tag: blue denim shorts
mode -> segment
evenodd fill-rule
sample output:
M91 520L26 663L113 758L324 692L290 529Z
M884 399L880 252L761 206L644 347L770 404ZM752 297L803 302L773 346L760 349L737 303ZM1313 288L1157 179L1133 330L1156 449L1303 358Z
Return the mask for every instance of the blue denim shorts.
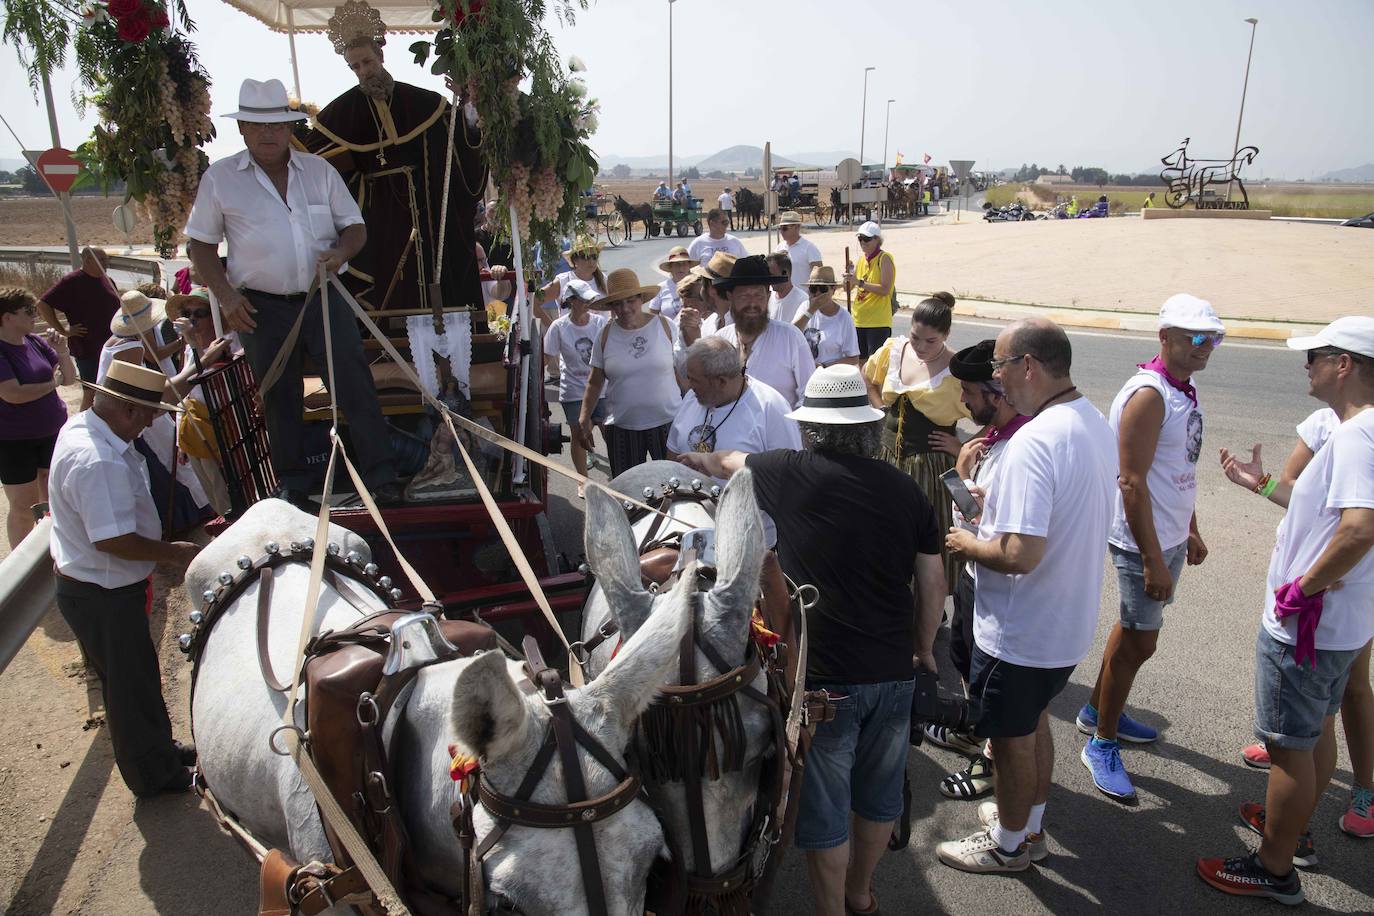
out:
M817 850L838 847L849 839L850 812L874 822L891 822L901 816L903 783L911 733L911 709L914 680L851 685L826 685L836 712L835 718L818 726L806 760L794 841L796 848Z
M1317 650L1315 669L1308 661L1298 665L1294 658L1295 648L1275 639L1261 626L1257 639L1255 669L1255 737L1269 745L1298 750L1311 749L1317 744L1326 717L1334 715L1339 710L1351 669L1363 647L1351 650Z
M1174 601L1172 596L1166 601L1158 601L1145 595L1143 561L1140 553L1124 549L1109 543L1110 556L1117 573L1118 588L1120 595L1120 622L1123 629L1140 630L1158 630L1162 628L1164 608ZM1187 555L1187 542L1162 552L1176 590Z
M567 422L570 426L578 422L582 405L581 399L560 402ZM593 424L604 422L607 415L606 398L599 399L592 415Z

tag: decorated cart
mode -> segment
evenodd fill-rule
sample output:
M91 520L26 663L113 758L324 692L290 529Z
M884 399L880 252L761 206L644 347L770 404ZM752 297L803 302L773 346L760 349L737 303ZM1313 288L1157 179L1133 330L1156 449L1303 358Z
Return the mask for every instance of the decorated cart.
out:
M798 211L804 218L809 214L817 226L823 226L828 223L831 215L828 201L822 198L820 180L822 169L810 167L774 167L773 176L788 181L794 174L800 180L797 192L779 192L779 209Z

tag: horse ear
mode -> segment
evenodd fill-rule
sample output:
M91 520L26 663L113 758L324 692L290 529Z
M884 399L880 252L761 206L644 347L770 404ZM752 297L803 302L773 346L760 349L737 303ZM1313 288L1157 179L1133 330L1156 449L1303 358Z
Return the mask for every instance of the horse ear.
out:
M586 523L584 544L588 563L605 595L612 614L622 634L628 638L643 625L651 612L652 598L642 586L638 553L629 522L620 504L601 487L590 483L586 489Z
M499 758L517 746L519 734L528 714L524 701L506 669L506 658L500 651L487 651L473 658L461 671L455 681L452 720L458 743L484 760Z
M606 669L590 684L584 688L585 694L605 709L609 718L622 729L628 729L648 705L668 674L668 670L678 656L683 636L693 617L696 568L695 563L684 572L675 588L665 596L661 596L654 611L633 636L628 638Z
M727 633L742 632L743 624L738 627L733 626L733 618L736 614L744 616L750 615L759 586L759 577L766 548L762 521L752 485L752 474L746 467L733 474L721 497L716 516L715 554L717 570L716 583L708 596L714 612L711 616L729 615L732 619L725 623Z

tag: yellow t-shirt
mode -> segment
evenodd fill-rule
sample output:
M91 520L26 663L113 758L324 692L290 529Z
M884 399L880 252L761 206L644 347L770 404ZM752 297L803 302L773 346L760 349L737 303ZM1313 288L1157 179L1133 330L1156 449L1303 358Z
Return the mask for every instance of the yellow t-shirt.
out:
M892 323L891 293L883 297L860 288L856 292L852 310L852 315L856 327L890 327ZM889 252L881 251L877 259L861 258L855 266L855 274L859 283L870 283L876 285L881 283L881 263L885 260L893 265L894 287L895 291L895 264Z
M870 356L863 370L865 377L875 385L881 387L883 404L892 405L900 397L906 397L910 405L937 426L952 426L958 419L971 417L961 400L962 390L960 381L951 375L947 368L928 381L911 386L904 385L900 378L900 353L902 347L909 344L905 338L892 338Z

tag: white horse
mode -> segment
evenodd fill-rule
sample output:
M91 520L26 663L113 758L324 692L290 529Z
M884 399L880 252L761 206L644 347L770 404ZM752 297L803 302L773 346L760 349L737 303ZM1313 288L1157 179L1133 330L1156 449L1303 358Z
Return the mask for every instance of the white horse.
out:
M698 646L708 641L731 668L744 663L750 632L750 622L766 548L762 522L753 491L751 473L746 469L735 474L720 497L714 520L700 501L683 499L665 506L674 519L661 525L656 536L697 528L715 528L716 583L704 596L701 619L697 620L696 672L699 684L720 673ZM692 851L684 782L672 783L665 794L666 827L678 841L688 872L718 875L736 863L746 841L760 780L760 768L772 753L770 717L761 704L740 696L739 707L747 740L744 767L701 782L710 861L703 869ZM588 562L597 580L586 602L581 635L584 642L592 638L606 619L614 620L620 638L629 639L681 591L681 585L671 593L652 595L642 586L638 548L655 519L647 515L627 530L623 508L613 502L588 500L587 544L600 543L595 555L588 549ZM658 492L672 477L687 486L701 475L675 462L658 461L639 466L611 481L615 491L639 498L646 487ZM588 675L604 677L617 641L615 635L591 652ZM766 677L761 673L750 685L766 694ZM671 666L666 684L679 684L678 667Z
M447 745L452 742L477 755L486 778L500 794L514 794L542 741L551 716L541 699L518 689L519 666L497 651L426 667L418 674L393 746L402 811L422 878L433 887L456 897L462 880L461 853L448 813L456 789L450 778ZM318 812L292 760L269 750L268 737L281 724L285 699L264 684L256 657L256 584L252 584L218 620L204 647L191 714L205 779L221 805L266 845L284 848L300 862L332 860ZM691 613L690 593L684 586L662 603L594 683L566 694L573 717L621 762L637 716L647 707L673 659ZM531 916L588 913L572 830L512 826L484 859L488 888ZM647 874L655 857L664 851L663 832L648 804L638 801L593 826L609 912L618 916L642 913ZM223 570L234 570L238 556L260 557L267 541L303 541L313 535L316 520L282 501L269 500L258 503L199 555L188 572L186 583L196 605ZM271 600L270 656L279 679L292 670L309 574L307 565L290 563L277 567ZM361 615L332 588L323 586L315 630L349 626ZM578 753L590 798L609 792L617 781L579 746ZM545 804L563 805L568 799L559 766L550 765L530 800ZM370 558L364 541L331 524L330 541ZM479 844L494 824L480 807L474 818ZM588 536L587 550L600 566L614 561L601 556L601 539ZM588 506L616 505L594 486L588 492ZM363 600L380 611L381 602L369 595Z

